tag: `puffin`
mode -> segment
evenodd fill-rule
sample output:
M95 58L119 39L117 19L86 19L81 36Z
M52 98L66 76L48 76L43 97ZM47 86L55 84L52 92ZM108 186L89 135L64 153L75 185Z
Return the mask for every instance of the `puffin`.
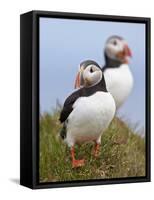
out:
M71 95L67 97L64 103L59 119L63 126L60 132L60 136L61 136L70 148L71 157L72 163L72 168L80 167L85 165L85 159L77 159L75 155L75 144L81 144L87 142L93 141L95 145L93 153L96 157L99 155L99 151L101 142L101 137L104 131L107 129L115 114L116 107L115 102L112 96L107 90L103 72L101 68L95 61L91 60L86 60L81 63L77 74L75 83L75 87L79 88L78 90L74 91ZM81 81L87 82L86 86L80 87L81 75L83 80Z
M105 64L102 68L102 69L105 79L107 89L112 95L115 101L116 106L116 110L120 108L124 103L127 99L131 92L133 87L133 78L132 73L129 66L129 60L132 56L132 53L125 39L119 36L114 35L108 38L106 42L104 50ZM87 86L85 85L93 84L93 82L89 83L87 81L83 81L82 74L80 76L81 82L80 87ZM74 88L77 88L76 84Z
M119 36L112 36L110 37L109 37L105 45L104 54L105 60L105 64L103 68L102 68L104 75L108 91L111 93L114 99L116 104L116 108L118 109L122 106L129 96L132 90L133 86L133 78L132 73L129 66L129 60L132 56L132 53L125 39Z

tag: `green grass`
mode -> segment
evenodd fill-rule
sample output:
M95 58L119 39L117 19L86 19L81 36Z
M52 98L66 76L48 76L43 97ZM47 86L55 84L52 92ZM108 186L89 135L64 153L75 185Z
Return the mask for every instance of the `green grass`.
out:
M114 118L108 129L106 130L102 136L102 140L100 156L96 159L91 153L93 148L93 143L83 144L79 146L76 145L76 158L85 158L85 166L76 169L72 169L71 165L70 152L67 146L59 136L59 132L61 128L58 118L59 118L59 113L55 111L53 114L46 113L41 116L40 121L40 167L39 171L40 177L40 182L53 182L58 181L81 180L107 178L128 177L145 176L145 139L135 133L123 122L119 118Z

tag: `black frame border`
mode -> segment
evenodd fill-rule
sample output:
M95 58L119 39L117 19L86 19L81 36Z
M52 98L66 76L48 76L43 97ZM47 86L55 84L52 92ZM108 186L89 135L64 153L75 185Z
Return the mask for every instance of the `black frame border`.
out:
M137 17L122 16L102 15L94 14L72 13L59 12L41 11L32 11L28 13L32 15L32 128L32 162L32 183L30 187L34 189L45 188L69 187L76 186L83 186L98 185L111 184L128 183L147 182L151 181L151 112L151 103L150 99L151 95L151 60L150 62L151 56L151 44L150 46L151 38L151 18ZM87 20L94 21L107 21L116 22L137 23L141 23L145 24L146 30L145 28L146 35L145 33L146 49L145 55L146 59L146 72L145 76L146 84L146 94L145 98L146 98L145 104L146 110L146 129L145 127L146 133L146 176L142 177L131 177L121 178L89 180L57 182L50 182L40 183L39 180L39 69L40 71L39 62L39 18L42 17L50 18L69 19Z

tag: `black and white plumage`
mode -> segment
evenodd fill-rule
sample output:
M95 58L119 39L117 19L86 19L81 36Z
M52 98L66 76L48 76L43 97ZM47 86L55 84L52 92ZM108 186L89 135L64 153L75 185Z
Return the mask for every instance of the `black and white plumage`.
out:
M101 136L103 132L108 126L113 118L115 113L115 103L113 98L111 94L107 92L106 86L102 70L96 62L89 60L82 63L85 68L82 74L83 81L87 81L90 86L84 87L76 91L67 98L64 104L63 108L61 112L60 119L61 123L63 123L63 128L61 132L61 136L65 139L66 142L72 149L76 143L81 143L89 141L95 141L96 145L96 150L101 141ZM83 164L83 162L77 161L72 155L72 163L73 167L79 166ZM80 71L77 77L77 84L80 85L79 81L80 79L80 73L82 69L80 67ZM90 84L91 80L93 83L92 85ZM74 149L71 150L74 152Z
M126 42L122 37L116 36L111 36L107 41L105 45L104 52L105 60L105 64L103 68L102 69L105 79L107 89L112 95L115 101L116 105L116 109L120 108L126 100L130 94L132 90L133 86L133 78L129 65L129 59L132 55L131 56L131 51L128 46ZM81 86L86 86L87 84L84 80L83 82L82 73L80 77L81 81ZM81 65L80 67L84 68L85 67ZM91 84L93 84L92 81Z
M131 51L128 46L127 42L121 37L117 36L113 36L108 39L106 43L104 52L105 56L105 65L103 68L104 75L108 91L111 93L114 98L116 105L116 109L120 108L126 100L130 94L132 90L133 86L133 78L129 65L129 59L132 55Z

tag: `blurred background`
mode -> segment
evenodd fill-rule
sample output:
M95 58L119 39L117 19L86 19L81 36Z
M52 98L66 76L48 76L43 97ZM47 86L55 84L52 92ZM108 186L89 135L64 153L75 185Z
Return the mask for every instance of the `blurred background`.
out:
M88 59L92 59L102 66L104 65L104 46L107 38L113 35L118 35L124 37L132 51L133 56L130 62L130 66L134 79L134 88L126 103L119 109L118 116L120 116L130 123L137 124L144 129L145 125L145 25L143 24L132 23L110 22L89 21L83 20L52 19L52 18L40 18L40 109L41 113L50 112L56 107L57 102L63 104L68 95L74 90L74 83L76 72L81 61Z

